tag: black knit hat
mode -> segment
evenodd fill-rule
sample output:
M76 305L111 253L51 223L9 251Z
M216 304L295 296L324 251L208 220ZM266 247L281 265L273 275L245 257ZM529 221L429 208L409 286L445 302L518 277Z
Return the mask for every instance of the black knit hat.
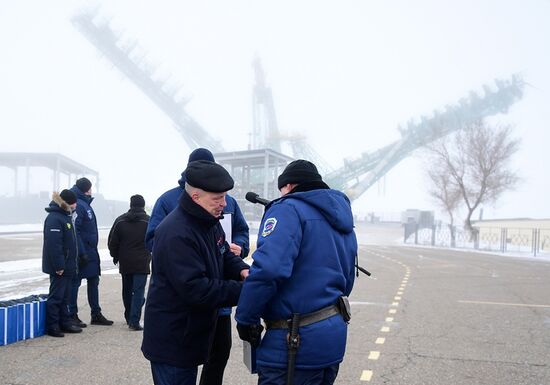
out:
M190 163L194 161L203 160L212 161L210 162L215 162L214 156L213 156L212 152L207 149L203 148L197 148L191 152L188 159L188 163Z
M82 177L77 180L75 184L83 193L89 192L92 186L92 185L91 181L87 178L86 177Z
M77 202L77 198L74 192L73 192L69 190L65 189L60 192L60 196L63 201L70 205L71 205Z
M210 192L224 192L232 189L234 185L234 182L227 170L217 163L205 160L197 160L189 163L185 171L186 179L187 183L192 186Z
M137 194L130 197L130 207L143 208L145 207L145 201L142 195Z
M306 160L299 159L292 162L287 165L283 172L278 178L278 188L280 189L289 183L293 184L297 184L309 182L321 182L322 178L318 171L316 167L313 163Z

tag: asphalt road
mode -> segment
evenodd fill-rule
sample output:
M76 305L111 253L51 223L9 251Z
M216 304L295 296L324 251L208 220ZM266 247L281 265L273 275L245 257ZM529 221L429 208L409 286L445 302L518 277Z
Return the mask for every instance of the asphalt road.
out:
M353 317L349 329L347 350L336 384L437 384L454 385L483 384L550 385L550 262L527 259L433 249L393 246L361 246L359 263L373 273L371 278L360 276L357 280L351 297ZM121 282L117 274L102 275L100 302L106 315L116 321L113 327L89 326L81 335L69 335L62 339L43 337L20 342L0 348L0 383L5 385L102 384L133 385L152 384L148 363L140 353L141 333L129 331L123 321L120 293ZM257 383L256 377L248 374L242 360L242 345L234 332L233 351L226 371L225 384L244 385ZM89 322L85 295L80 295L81 318ZM362 232L359 239L368 240L375 233ZM389 240L396 235L383 231Z

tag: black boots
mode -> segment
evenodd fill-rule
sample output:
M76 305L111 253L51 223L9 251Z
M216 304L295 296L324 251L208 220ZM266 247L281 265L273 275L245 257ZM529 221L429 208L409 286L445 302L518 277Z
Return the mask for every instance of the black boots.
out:
M77 314L74 314L72 317L73 324L79 327L79 328L83 328L87 327L87 324L80 320Z
M59 329L49 329L47 332L47 334L53 337L64 337L64 333Z
M113 325L113 321L107 319L100 313L91 317L91 324L94 325L98 325L109 326Z
M143 329L143 328L139 323L137 324L129 324L129 329L135 331L142 331Z
M61 327L61 330L66 333L78 333L82 332L82 328L79 327L74 324L69 324Z

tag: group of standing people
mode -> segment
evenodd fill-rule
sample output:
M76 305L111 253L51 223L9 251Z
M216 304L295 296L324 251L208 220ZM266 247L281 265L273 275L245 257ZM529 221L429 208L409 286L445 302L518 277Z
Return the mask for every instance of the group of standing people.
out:
M281 197L267 205L261 222L253 264L249 266L242 260L249 254L249 229L236 200L227 194L235 185L232 177L214 158L210 151L201 148L192 152L177 187L166 192L156 201L150 219L145 212L143 196L132 196L130 211L117 218L109 235L109 250L122 275L124 315L131 330L143 330L142 352L150 362L155 385L195 385L199 366L203 364L200 385L221 384L231 347L231 307L237 306L235 318L239 337L255 347L259 384L328 384L333 384L344 355L348 322L350 318L348 297L353 286L357 247L350 202L344 194L326 186L313 163L303 160L292 161L277 179ZM56 213L57 226L67 231L67 239L76 244L79 237L70 213L74 200L70 190L63 190L50 204L50 214ZM65 264L55 262L47 271L54 280L65 273ZM66 329L73 311L50 320L62 330ZM220 219L231 216L231 239L227 239ZM151 258L152 253L151 278L146 302L144 292ZM78 265L67 265L68 274L78 275ZM79 251L74 246L70 259L76 261ZM139 323L144 302L145 306L143 328ZM90 304L93 314L101 314L101 309ZM64 302L50 293L54 305ZM45 225L45 251L47 230L54 216ZM63 254L58 254L53 260L63 259Z
M102 314L99 302L99 284L101 272L100 259L98 249L98 232L97 223L94 211L91 206L93 199L91 195L92 183L88 178L79 178L71 189L66 189L58 193L53 193L52 200L46 209L48 213L44 225L44 234L42 271L50 275L50 286L48 298L46 305L46 332L53 337L64 337L64 333L79 333L88 325L79 318L77 302L79 289L83 278L87 280L87 297L91 312L91 324L107 326L113 325L113 321L109 320Z

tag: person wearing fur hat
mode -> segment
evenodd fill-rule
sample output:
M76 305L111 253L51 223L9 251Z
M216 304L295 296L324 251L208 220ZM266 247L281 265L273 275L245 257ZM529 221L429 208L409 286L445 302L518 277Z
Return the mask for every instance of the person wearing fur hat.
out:
M71 191L75 193L77 200L76 216L75 225L78 237L79 245L79 274L74 277L72 288L69 310L75 324L81 327L87 326L78 316L78 309L77 304L79 287L83 278L87 279L87 297L91 312L91 324L109 326L114 323L103 316L99 302L99 284L101 272L99 252L97 247L99 238L96 217L91 205L94 198L91 196L92 184L88 178L82 177L77 180Z
M222 166L211 161L201 160L189 163L185 172L186 178L185 188L175 209L169 213L156 229L152 258L152 273L145 308L142 352L151 363L154 385L169 385L196 384L198 365L205 364L210 358L210 352L219 321L218 312L220 308L233 306L237 303L243 280L248 274L248 265L231 250L219 221L226 206L226 192L233 188L234 182L229 174Z
M208 361L203 367L201 374L199 385L222 385L225 368L230 355L232 339L231 334L231 308L224 308L219 310L219 317L216 326L216 331L210 352L210 357ZM178 206L178 201L184 191L186 180L186 171L183 171L176 187L165 192L158 198L154 206L146 233L146 242L148 249L152 251L155 238L155 230L164 218ZM226 205L223 210L224 215L231 215L231 223L232 239L228 241L231 251L242 258L246 258L249 253L249 228L238 204L228 193L225 197ZM205 161L216 162L213 155L207 148L198 148L189 153L188 164L195 161Z
M355 262L358 250L350 201L343 193L329 188L323 181L315 165L307 160L300 159L289 163L277 180L281 196L267 205L259 230L257 246L249 275L244 283L235 316L239 337L256 347L256 362L258 374L258 384L284 384L287 376L292 377L295 384L334 384L345 351L347 331L347 323L350 319L348 297L353 287ZM295 362L287 362L287 348L295 351ZM260 319L264 319L267 330L263 337ZM289 337L289 330L294 330L297 325L297 335Z
M108 236L108 247L114 263L119 265L119 272L122 278L122 296L124 308L124 316L130 330L137 331L143 330L140 322L142 310L145 301L144 293L148 275L150 271L151 254L145 245L145 234L149 218L145 211L145 201L143 196L137 194L130 197L130 209L115 220Z
M64 333L78 333L83 330L79 327L74 325L68 311L72 279L77 273L77 264L78 252L77 237L72 214L77 204L77 199L74 193L68 190L64 190L60 193L54 192L49 207L45 208L48 214L44 222L42 264L42 271L50 276L50 284L48 298L46 304L46 333L54 337L64 337Z

